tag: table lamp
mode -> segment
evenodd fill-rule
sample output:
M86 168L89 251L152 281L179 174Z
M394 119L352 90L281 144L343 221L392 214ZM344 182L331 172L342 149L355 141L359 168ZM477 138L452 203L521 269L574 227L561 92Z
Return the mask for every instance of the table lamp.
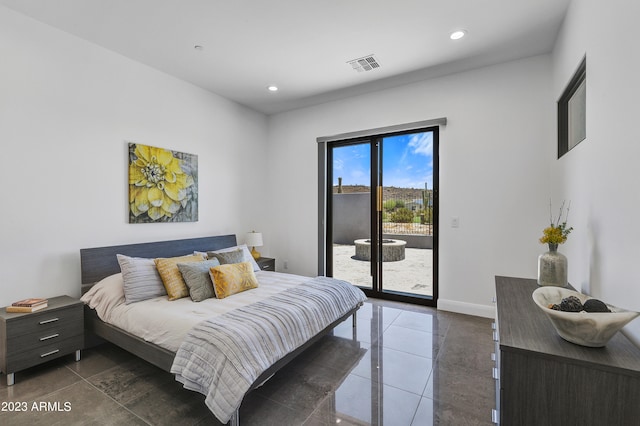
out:
M257 246L262 246L263 244L262 234L254 231L247 233L246 238L246 242L247 246L252 246L251 254L256 260L262 256L255 248Z

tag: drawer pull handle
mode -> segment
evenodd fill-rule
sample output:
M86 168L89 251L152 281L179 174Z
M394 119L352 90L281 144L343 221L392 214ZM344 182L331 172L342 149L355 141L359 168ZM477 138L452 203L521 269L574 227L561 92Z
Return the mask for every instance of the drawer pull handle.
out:
M59 352L59 349L57 349L52 351L51 351L40 355L41 358L44 358L51 355L55 354Z
M40 341L45 341L54 338L58 337L59 335L58 333L43 337L40 338Z
M60 319L58 318L51 318L53 319L44 320L39 322L40 325L42 325L58 321Z

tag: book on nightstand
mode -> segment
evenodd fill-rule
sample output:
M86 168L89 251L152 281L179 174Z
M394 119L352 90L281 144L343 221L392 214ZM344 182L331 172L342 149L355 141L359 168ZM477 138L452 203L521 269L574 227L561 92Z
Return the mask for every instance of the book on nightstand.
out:
M20 312L25 313L34 312L46 308L48 305L48 299L38 298L30 298L15 302L10 306L6 307L6 312L13 312L11 313Z
M45 303L34 306L28 307L30 306L8 306L5 308L7 313L28 313L37 311L46 308L49 304L45 302Z
M27 298L29 299L25 299L12 303L12 306L21 307L32 307L37 306L48 303L48 299L42 298Z

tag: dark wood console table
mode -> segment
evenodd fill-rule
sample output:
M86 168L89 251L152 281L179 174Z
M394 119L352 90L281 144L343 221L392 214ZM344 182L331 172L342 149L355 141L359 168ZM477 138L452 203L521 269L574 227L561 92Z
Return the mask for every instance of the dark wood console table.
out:
M496 345L494 376L496 380L496 408L493 421L507 426L542 425L625 425L640 424L640 349L618 332L604 348L588 348L565 341L557 333L548 318L534 303L531 294L538 286L534 279L527 279L496 276L496 317L494 338Z

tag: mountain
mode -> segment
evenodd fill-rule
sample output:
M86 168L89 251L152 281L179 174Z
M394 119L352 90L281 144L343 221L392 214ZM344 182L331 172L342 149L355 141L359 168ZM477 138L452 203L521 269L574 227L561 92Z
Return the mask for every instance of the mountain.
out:
M406 201L418 200L422 200L423 189L417 188L383 187L383 199L388 200L393 199ZM342 193L355 193L370 192L370 187L363 185L342 185ZM333 191L335 193L339 193L338 186L334 186ZM429 194L431 194L433 190L428 190Z

